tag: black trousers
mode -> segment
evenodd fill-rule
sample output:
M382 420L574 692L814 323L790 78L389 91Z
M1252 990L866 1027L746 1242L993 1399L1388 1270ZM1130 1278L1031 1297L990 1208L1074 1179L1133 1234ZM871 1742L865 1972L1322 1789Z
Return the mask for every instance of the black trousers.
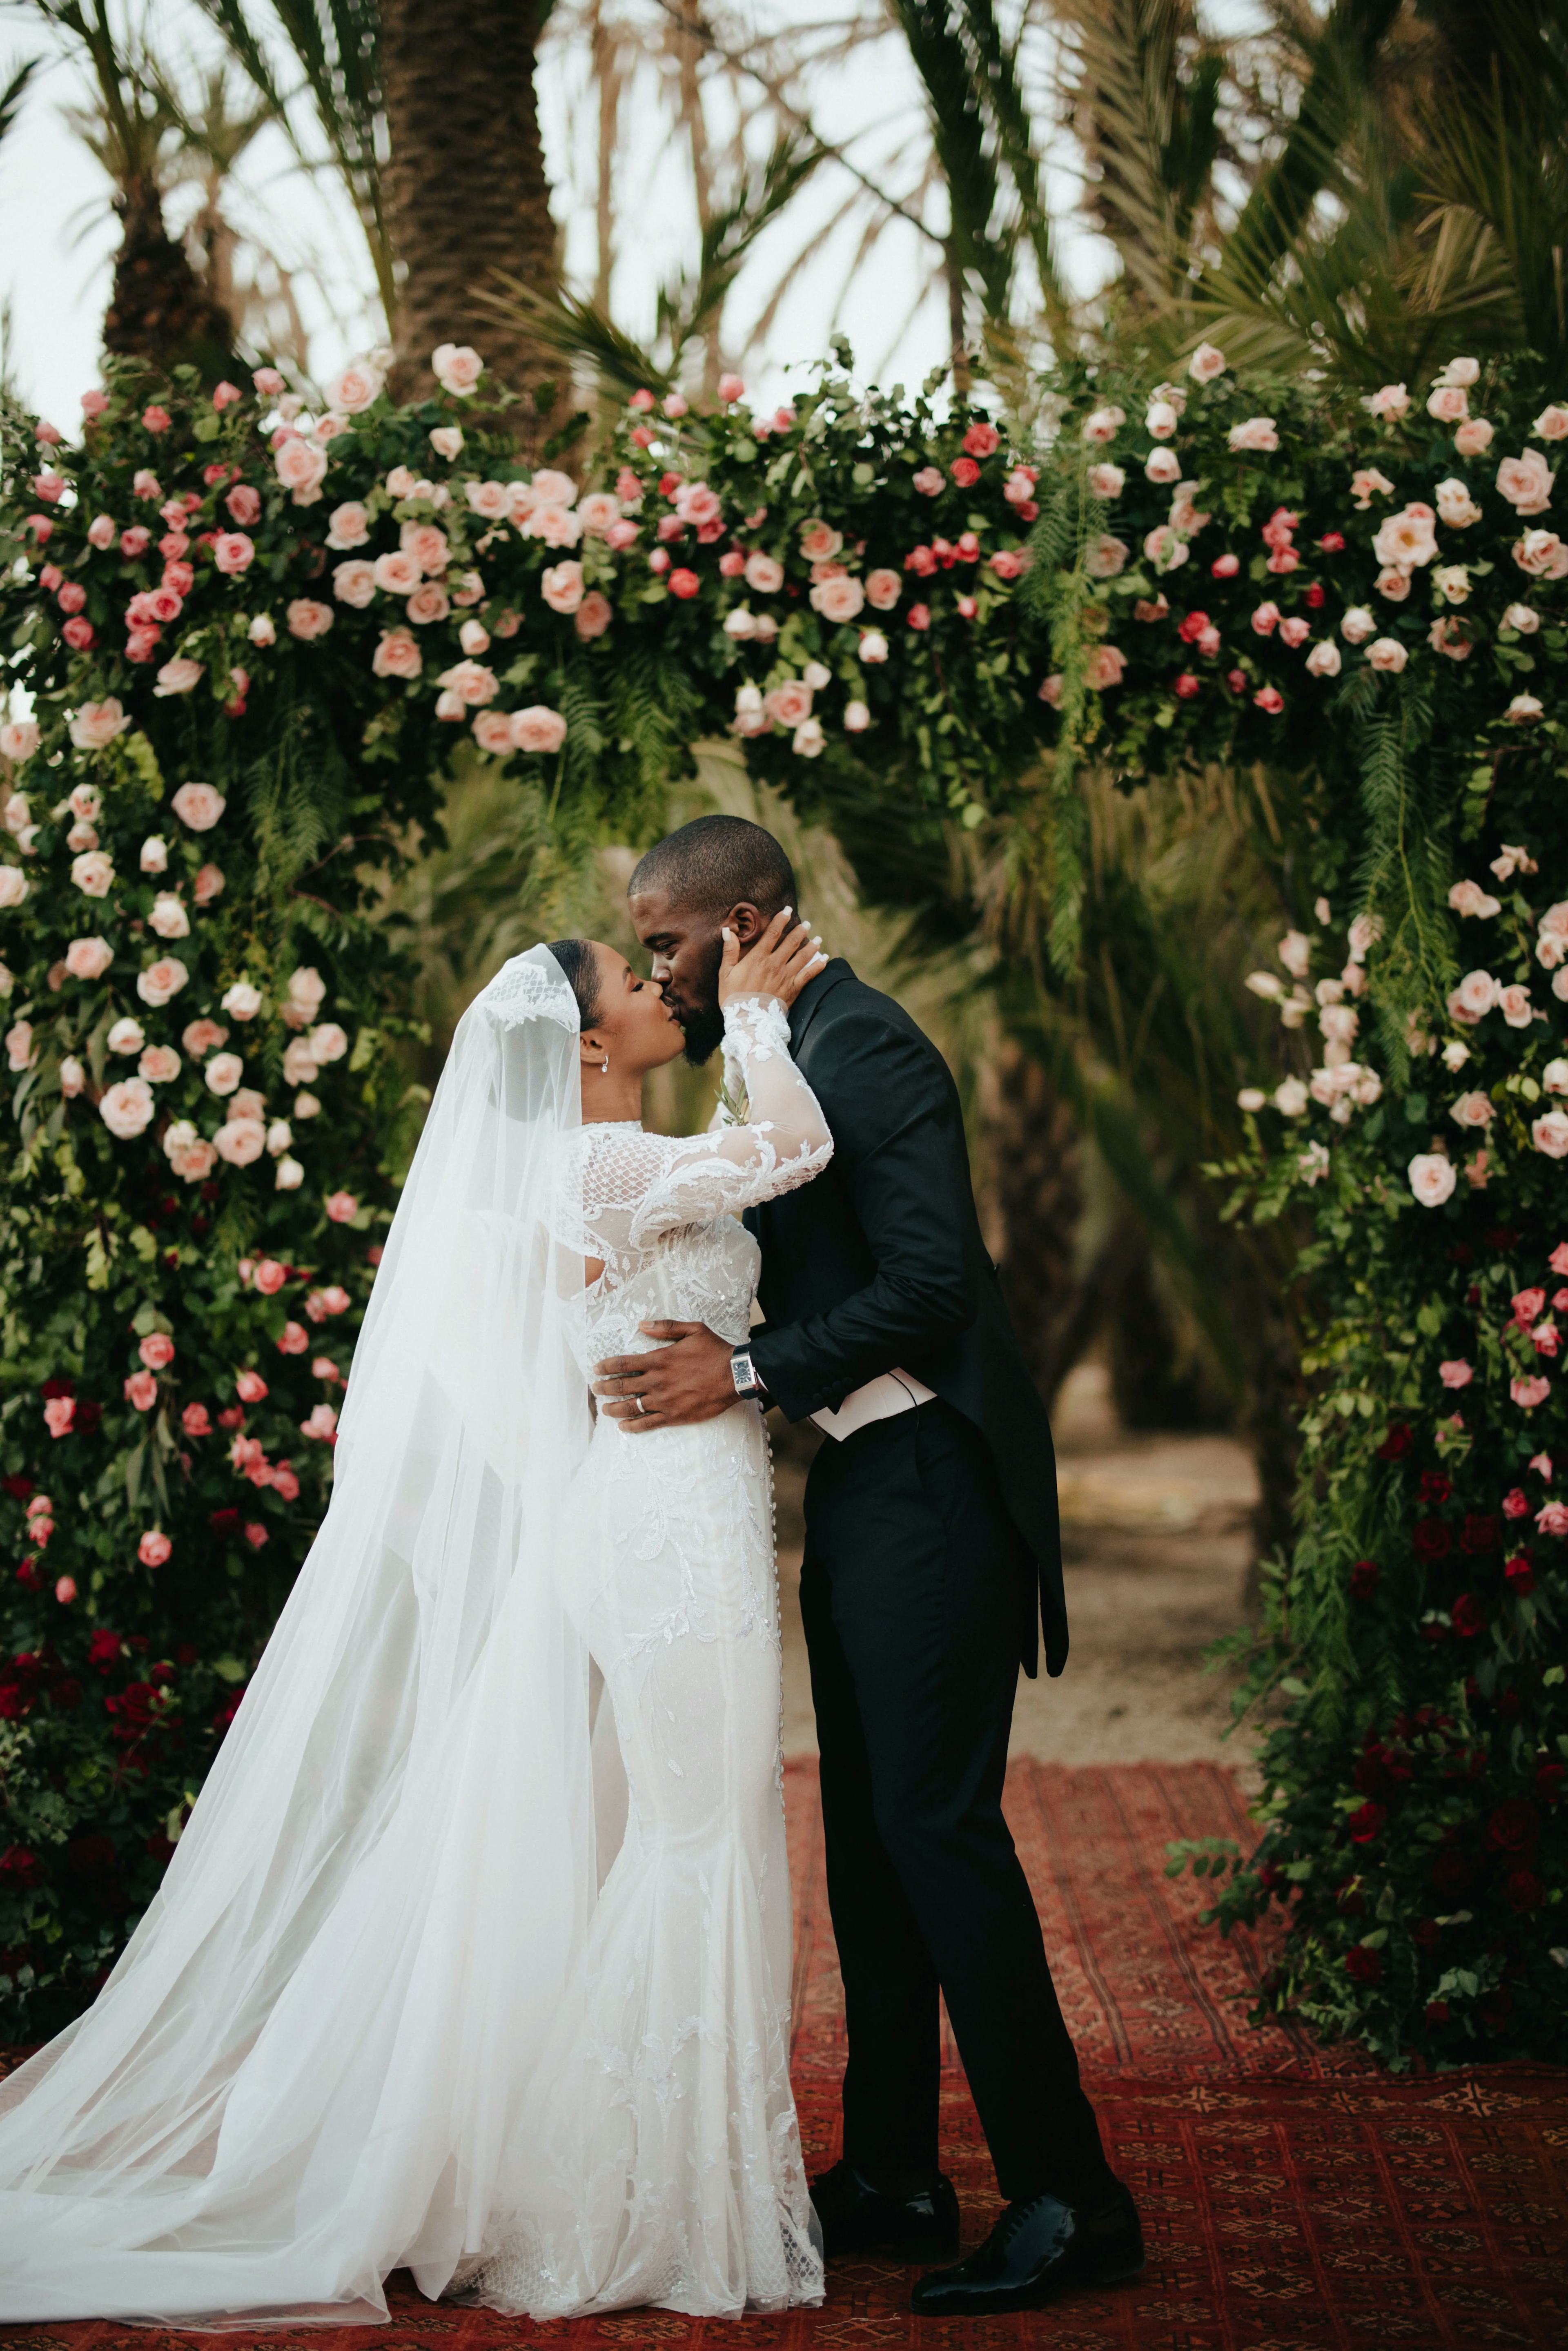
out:
M1002 1501L986 1440L956 1410L937 1400L823 1445L809 1473L801 1599L819 1736L829 1896L846 1996L849 2056L843 2088L844 2157L864 2168L936 2168L941 1991L1005 2199L1052 2191L1069 2201L1092 2200L1113 2183L1046 1960L1037 1912L1000 1806L1025 1611L1035 1606L1031 1562Z

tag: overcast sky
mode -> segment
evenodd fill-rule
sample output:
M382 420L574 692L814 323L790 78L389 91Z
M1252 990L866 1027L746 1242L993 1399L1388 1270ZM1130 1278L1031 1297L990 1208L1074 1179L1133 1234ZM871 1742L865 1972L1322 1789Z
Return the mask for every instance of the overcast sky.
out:
M109 183L61 112L82 90L75 66L61 60L37 79L17 125L0 147L0 296L12 305L11 371L25 399L74 433L82 391L98 381L99 340L119 228L108 208ZM789 389L789 367L823 354L835 326L850 332L862 373L914 386L946 352L946 305L925 288L935 249L917 230L894 218L856 271L854 258L878 210L842 169L828 164L756 251L733 294L726 327L732 342L759 316L787 263L815 235L823 241L779 307L759 362L747 363L753 392L770 402ZM301 172L278 131L256 140L230 188L228 211L237 225L262 239L293 273L319 381L375 340L380 330L368 258L353 215L330 175ZM695 252L690 169L650 66L629 89L615 162L624 227L613 289L618 321L638 334L650 331L660 279ZM903 197L915 186L924 139L919 89L901 39L889 29L798 84L821 138L845 150L880 184ZM593 193L595 125L584 37L561 5L538 73L541 120L569 277L591 284L596 262ZM835 25L873 14L872 0L752 0L751 37L739 0L724 20L747 58L767 68L768 57L747 39L795 28L818 46L832 41ZM198 65L215 54L212 32L192 0L152 0L144 17L154 49L193 87ZM1081 287L1103 277L1104 254L1071 225L1071 152L1062 151L1049 177L1069 274ZM47 31L11 8L0 66L48 50ZM757 85L740 74L733 82L753 151L767 144ZM721 137L734 121L729 87L716 90L709 111ZM657 29L660 0L622 0L622 11ZM943 197L935 190L924 201L928 228L943 227ZM1246 13L1247 0L1226 0L1211 13L1234 23ZM1051 61L1043 34L1030 53L1039 75ZM175 194L169 209L177 220L192 199Z

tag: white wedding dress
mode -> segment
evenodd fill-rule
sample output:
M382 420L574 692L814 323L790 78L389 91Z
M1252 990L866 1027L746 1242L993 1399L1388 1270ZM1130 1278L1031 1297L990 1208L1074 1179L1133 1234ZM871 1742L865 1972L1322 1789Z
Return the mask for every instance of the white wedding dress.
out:
M788 2076L790 1913L781 1802L779 1646L766 1428L750 1402L694 1427L633 1435L590 1416L586 1377L596 1360L648 1347L643 1320L701 1321L732 1342L747 1332L758 1256L734 1213L815 1175L832 1145L772 1002L729 1007L725 1055L750 1122L681 1141L580 1123L576 1004L547 949L511 962L461 1023L390 1238L345 1400L333 1503L152 1905L93 2008L0 2087L0 2321L123 2317L188 2327L383 2321L385 2276L406 2264L421 2288L539 2317L648 2303L716 2317L820 2302L823 2286ZM591 1738L591 1656L605 1689Z

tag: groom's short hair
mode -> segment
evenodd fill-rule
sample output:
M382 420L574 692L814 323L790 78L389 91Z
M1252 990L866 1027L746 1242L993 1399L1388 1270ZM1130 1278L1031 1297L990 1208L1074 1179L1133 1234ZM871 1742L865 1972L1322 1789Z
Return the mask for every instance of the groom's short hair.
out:
M643 857L632 874L628 893L632 897L656 888L664 892L673 907L721 914L738 903L753 904L764 917L798 904L796 879L789 858L770 832L749 820L720 813L700 817L662 839Z

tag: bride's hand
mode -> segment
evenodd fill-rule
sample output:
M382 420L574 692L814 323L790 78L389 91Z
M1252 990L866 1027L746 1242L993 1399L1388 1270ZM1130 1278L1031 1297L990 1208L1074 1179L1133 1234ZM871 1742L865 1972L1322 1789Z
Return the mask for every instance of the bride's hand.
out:
M737 998L770 997L787 1008L828 960L808 923L792 921L793 909L786 908L775 916L743 956L737 935L726 926L722 934L723 950L716 991L721 1007Z

